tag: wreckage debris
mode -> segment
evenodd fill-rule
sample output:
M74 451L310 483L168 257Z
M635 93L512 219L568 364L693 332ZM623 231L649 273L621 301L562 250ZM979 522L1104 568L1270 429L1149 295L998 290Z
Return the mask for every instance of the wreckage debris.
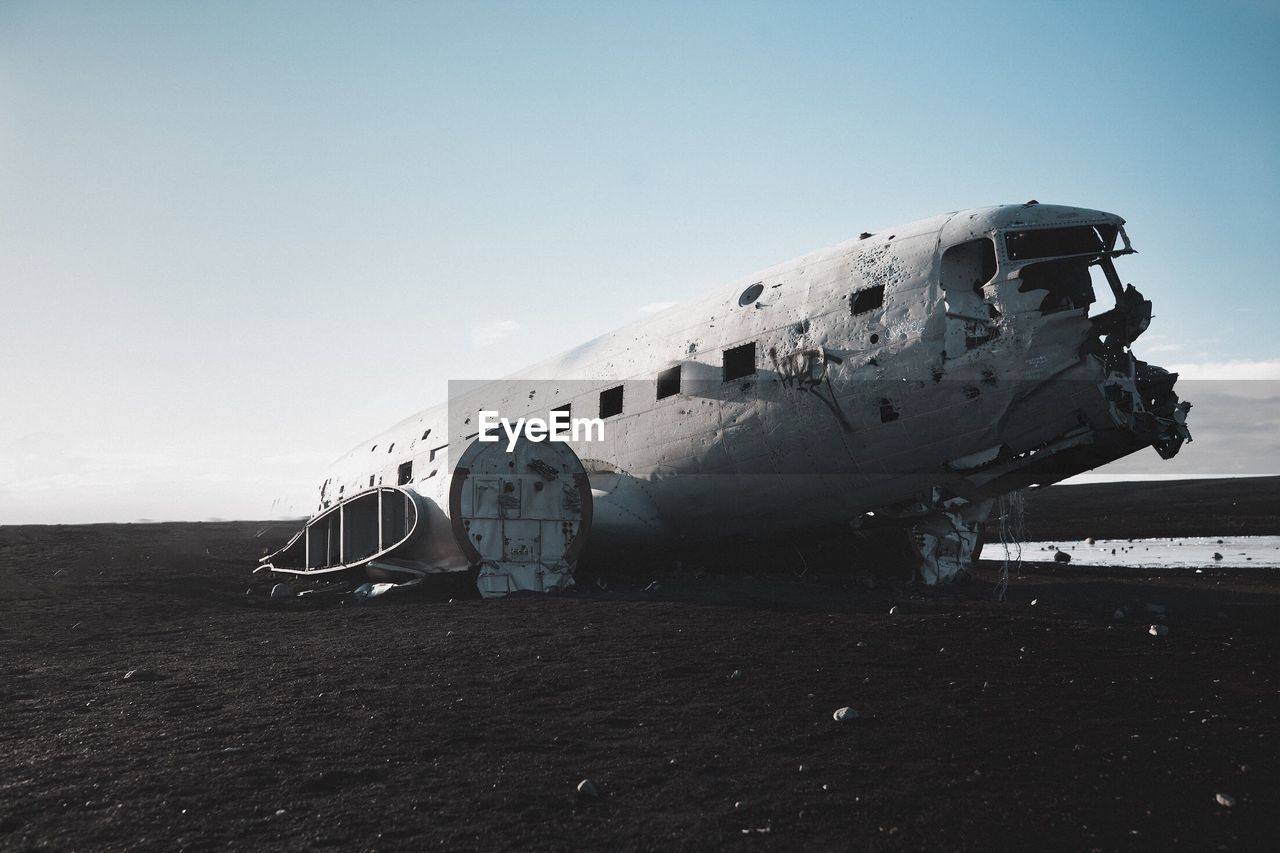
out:
M1189 439L1188 410L1173 389L1177 375L1135 358L1129 347L1151 324L1152 303L1121 280L1113 262L1134 252L1121 217L1087 208L994 206L910 223L867 245L840 244L771 268L740 294L713 293L681 309L690 328L706 330L684 345L708 356L731 398L681 387L681 364L667 365L666 320L643 321L632 333L604 335L571 350L559 361L601 381L530 386L532 374L476 387L350 449L319 486L314 513L286 545L260 562L263 570L293 576L347 573L374 581L411 566L431 574L473 572L482 597L567 590L589 535L595 555L609 548L622 556L651 540L650 556L665 553L688 502L705 505L707 539L727 544L755 535L729 479L709 477L725 457L740 477L773 476L783 456L798 467L760 502L776 500L811 511L765 513L761 531L772 538L805 536L808 528L854 526L860 539L878 540L928 586L970 576L980 553L981 529L996 502L1153 446L1167 460ZM846 470L831 428L852 434L866 428L891 459L911 449L911 471L931 471L925 479L894 470L870 493ZM623 367L655 381L649 402L604 377ZM1094 312L1095 288L1106 280L1116 307ZM605 439L604 419L618 416L632 438ZM1065 345L1079 357L1061 369L1043 370ZM1023 530L1021 510L1009 509L1008 533ZM656 455L641 434L671 438ZM800 287L806 268L832 271ZM572 421L572 443L563 441L561 414ZM938 384L952 366L953 382L930 389L925 372ZM843 299L848 312L814 310ZM542 398L559 396L550 421ZM1010 381L1023 364L1036 366L1017 382ZM598 418L568 418L568 411L600 413ZM982 403L953 406L950 395ZM649 403L685 399L678 408ZM581 420L596 424L579 438ZM928 243L933 253L904 248ZM689 425L673 431L677 413Z
M365 583L357 587L352 591L352 595L356 600L361 602L378 597L407 584L400 584L384 582L378 583Z

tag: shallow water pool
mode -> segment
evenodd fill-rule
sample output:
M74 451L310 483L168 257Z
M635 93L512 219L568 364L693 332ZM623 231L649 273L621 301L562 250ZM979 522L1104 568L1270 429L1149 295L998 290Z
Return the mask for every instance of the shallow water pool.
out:
M1188 537L1176 539L1100 539L1091 544L1085 541L1030 542L1022 544L1022 560L1027 561L1051 561L1055 552L1061 550L1071 555L1073 563L1098 566L1144 568L1276 567L1280 564L1280 536ZM988 542L981 553L984 559L1001 560L1002 550L1000 542ZM1221 555L1221 559L1215 559L1215 554Z

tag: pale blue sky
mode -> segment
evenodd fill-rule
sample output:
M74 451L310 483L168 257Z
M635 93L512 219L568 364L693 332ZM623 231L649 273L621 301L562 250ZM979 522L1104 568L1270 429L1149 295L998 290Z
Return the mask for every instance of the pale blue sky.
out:
M349 445L442 398L447 380L500 375L634 318L647 304L685 298L750 271L859 233L961 207L1028 200L1097 207L1125 215L1140 256L1126 259L1122 273L1155 301L1157 320L1137 350L1167 364L1250 363L1248 375L1280 376L1274 326L1280 318L1280 8L1268 3L496 3L2 3L0 22L0 522L265 516L271 497L310 481Z

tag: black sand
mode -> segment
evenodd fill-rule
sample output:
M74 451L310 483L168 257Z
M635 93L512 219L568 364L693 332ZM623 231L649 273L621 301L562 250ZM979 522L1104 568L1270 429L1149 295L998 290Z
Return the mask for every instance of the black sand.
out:
M0 527L0 849L16 849L681 849L740 846L779 849L1268 849L1280 839L1280 569L1157 573L1026 565L1012 581L1006 603L992 600L993 562L975 582L942 590L881 583L871 590L844 577L660 578L658 592L641 592L647 578L618 582L609 593L446 601L447 591L361 607L273 608L246 604L247 568L285 533L253 523ZM1130 516L1124 536L1140 536L1167 523L1115 488L1079 535L1117 536L1099 520ZM1236 481L1236 503L1250 502L1250 532L1277 533L1276 481ZM1051 519L1052 500L1083 514L1067 488L1031 496L1030 520ZM598 800L575 796L576 783L589 776L603 792ZM1208 508L1232 497L1214 485L1204 492ZM837 724L833 710L856 707L862 719ZM1049 538L1073 535L1062 528L1033 530ZM1165 638L1147 634L1155 622L1170 627Z

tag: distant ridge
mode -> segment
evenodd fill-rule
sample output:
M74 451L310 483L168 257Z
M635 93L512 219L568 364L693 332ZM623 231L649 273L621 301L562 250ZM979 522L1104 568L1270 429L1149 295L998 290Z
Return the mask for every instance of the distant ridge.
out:
M1121 482L1056 486L1025 492L1028 540L1103 538L1136 538L1233 535L1280 535L1280 476Z

